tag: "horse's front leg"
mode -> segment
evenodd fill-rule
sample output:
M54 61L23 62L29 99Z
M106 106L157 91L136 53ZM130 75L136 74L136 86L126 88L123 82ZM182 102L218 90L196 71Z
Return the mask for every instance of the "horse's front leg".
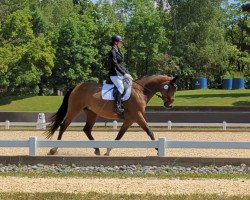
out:
M145 131L150 138L151 140L155 140L155 138L154 134L148 125L142 113L140 113L136 122L137 122L140 127ZM158 148L155 149L158 151Z
M93 136L92 136L91 132L96 120L97 116L95 113L89 110L85 110L85 113L87 118L86 123L83 129L83 130L85 133L89 140L94 140ZM95 155L100 155L100 150L99 148L95 148L95 152L94 150Z
M115 140L120 140L123 136L129 127L132 125L133 121L129 120L125 120L118 133L117 138L116 136ZM108 156L109 156L112 149L113 148L107 148L107 152L103 155Z

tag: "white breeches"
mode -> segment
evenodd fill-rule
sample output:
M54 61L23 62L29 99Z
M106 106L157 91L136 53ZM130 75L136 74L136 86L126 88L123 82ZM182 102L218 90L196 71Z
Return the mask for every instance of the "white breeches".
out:
M122 95L124 91L123 78L125 77L121 76L110 76L110 78L114 84L118 89L118 90Z

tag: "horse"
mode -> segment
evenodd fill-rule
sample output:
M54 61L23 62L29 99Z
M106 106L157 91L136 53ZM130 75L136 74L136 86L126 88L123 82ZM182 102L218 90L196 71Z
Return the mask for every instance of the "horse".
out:
M143 129L152 140L155 140L154 134L148 125L144 117L146 105L153 96L156 95L162 99L165 107L172 107L177 89L176 81L178 77L172 77L165 75L154 75L150 76L147 76L132 82L131 95L129 99L123 102L124 108L124 112L123 117L114 112L114 101L110 100L102 100L102 84L91 82L87 82L81 83L70 89L66 92L62 104L58 110L51 118L49 128L46 133L48 139L52 137L56 130L60 127L59 134L57 140L61 140L63 134L74 118L83 111L86 113L86 123L83 130L89 140L95 140L91 133L93 127L96 121L97 116L100 116L104 118L116 120L123 118L123 123L115 139L116 140L120 140L131 125L135 122ZM50 150L49 155L53 155L57 153L58 147L55 147ZM95 148L94 154L100 155L100 151L99 148ZM111 148L108 148L106 153L103 155L110 155Z

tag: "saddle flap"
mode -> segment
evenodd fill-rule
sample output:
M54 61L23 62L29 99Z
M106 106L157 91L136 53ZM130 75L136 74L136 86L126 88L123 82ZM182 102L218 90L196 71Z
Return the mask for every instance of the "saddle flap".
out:
M117 89L114 84L108 84L104 82L103 84L102 91L102 98L105 100L114 100L114 93L115 93ZM130 85L124 85L125 89L125 91L122 95L122 101L124 101L128 100L131 94L131 90L132 86Z

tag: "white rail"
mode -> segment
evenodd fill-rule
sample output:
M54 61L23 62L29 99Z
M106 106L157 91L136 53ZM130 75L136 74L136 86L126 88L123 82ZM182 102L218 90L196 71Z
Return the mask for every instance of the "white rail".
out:
M228 122L224 121L221 123L177 123L169 121L166 123L149 123L148 122L149 126L160 127L167 127L168 130L170 130L174 127L221 127L223 131L224 130L227 130L228 127L241 127L248 128L250 127L250 123L226 123ZM4 128L6 129L10 129L10 127L36 127L38 123L34 122L13 122L8 121L4 122L0 122L0 126L6 127ZM94 125L97 127L112 127L116 130L118 127L122 125L122 123L120 122L115 121L111 122L98 122ZM74 122L69 126L74 127L83 127L85 124L85 122ZM48 123L44 123L39 125L45 125L41 127L45 127L49 124ZM131 126L136 127L139 125L135 123Z
M204 141L176 141L166 140L166 138L159 138L159 140L151 141L114 141L116 140L110 141L60 141L42 140L38 140L37 136L33 136L26 140L0 140L0 147L29 147L29 156L34 156L38 155L38 148L52 147L71 148L158 148L158 156L162 157L166 156L166 149L171 148L194 148L217 149L250 149L250 141L238 142L208 141L210 142Z

